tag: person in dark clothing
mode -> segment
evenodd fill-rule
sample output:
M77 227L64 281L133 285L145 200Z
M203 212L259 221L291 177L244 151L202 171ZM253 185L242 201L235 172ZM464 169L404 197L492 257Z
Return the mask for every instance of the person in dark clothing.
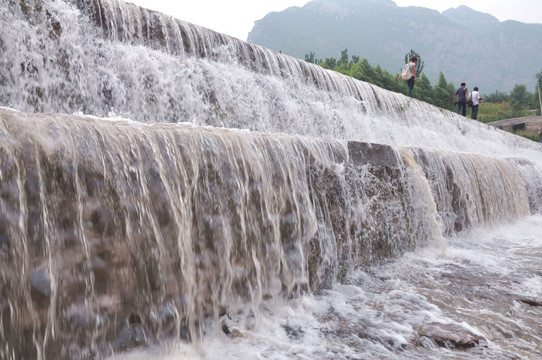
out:
M460 113L464 116L466 116L466 111L468 94L468 90L466 87L466 83L462 82L464 83L461 83L461 87L457 89L454 95L454 101L457 105L457 111L458 115Z

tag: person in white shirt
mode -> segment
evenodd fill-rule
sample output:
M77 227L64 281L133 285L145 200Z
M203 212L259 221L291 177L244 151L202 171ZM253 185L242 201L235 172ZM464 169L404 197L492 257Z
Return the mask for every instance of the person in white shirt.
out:
M475 120L477 119L477 116L479 104L482 99L481 95L479 94L478 87L475 87L470 95L470 99L472 100L472 113L471 118Z

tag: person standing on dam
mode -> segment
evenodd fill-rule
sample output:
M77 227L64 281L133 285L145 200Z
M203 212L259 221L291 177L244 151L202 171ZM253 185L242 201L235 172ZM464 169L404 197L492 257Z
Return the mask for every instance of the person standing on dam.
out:
M478 87L474 87L473 91L470 95L470 99L472 102L472 113L471 118L476 121L480 101L484 100L483 99L478 91Z
M468 89L466 88L466 84L464 81L456 91L454 95L454 103L457 104L457 111L458 115L460 113L464 116L466 116L466 112L468 93Z
M406 64L398 78L398 81L403 80L407 81L408 89L408 96L411 96L415 82L417 82L416 64L418 60L417 56L412 56L410 59L409 63Z

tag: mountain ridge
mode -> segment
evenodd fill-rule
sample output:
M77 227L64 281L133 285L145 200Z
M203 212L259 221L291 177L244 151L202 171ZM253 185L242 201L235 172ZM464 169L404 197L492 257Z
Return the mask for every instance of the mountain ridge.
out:
M479 86L482 92L509 91L517 84L525 84L529 89L535 85L535 74L542 70L537 58L542 51L542 42L532 41L542 37L542 24L527 24L515 21L500 21L492 15L471 9L464 5L441 12L417 6L399 7L391 0L314 0L301 7L291 7L280 12L274 12L257 21L248 36L247 41L302 59L312 51L318 59L339 58L342 50L348 49L348 55L357 55L368 60L374 66L378 65L392 73L398 73L403 63L404 55L412 49L419 52L425 64L424 72L435 85L441 70L447 79L457 85L465 80L470 87Z

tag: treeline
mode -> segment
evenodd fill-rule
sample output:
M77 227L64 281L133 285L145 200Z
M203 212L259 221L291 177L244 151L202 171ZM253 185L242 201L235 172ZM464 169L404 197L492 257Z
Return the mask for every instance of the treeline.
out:
M366 59L361 59L356 55L349 57L347 49L342 51L339 59L332 58L316 59L314 51L305 55L305 61L319 65L327 69L333 70L352 77L378 86L391 91L407 94L408 88L406 82L397 80L399 73L392 74L378 66L372 67ZM510 93L506 93L497 91L490 94L483 94L483 105L479 108L478 120L482 122L488 122L502 119L532 115L533 113L540 114L540 105L537 92L529 92L525 85L516 85ZM455 90L460 86L447 81L444 75L441 71L437 84L433 86L426 75L421 73L412 93L412 97L447 110L456 111L456 106L453 101ZM542 87L542 70L536 76L538 84Z

